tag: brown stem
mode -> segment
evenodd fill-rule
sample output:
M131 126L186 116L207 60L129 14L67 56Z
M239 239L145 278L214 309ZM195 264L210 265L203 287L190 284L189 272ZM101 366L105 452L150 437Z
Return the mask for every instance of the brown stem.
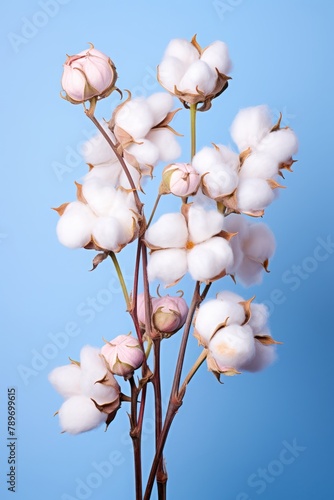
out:
M132 376L129 381L131 388L131 409L130 420L131 424L130 435L132 439L134 456L135 483L136 500L142 500L142 477L141 454L141 429L138 429L137 412L137 407L138 389Z
M116 146L111 139L107 133L98 121L95 116L89 113L89 110L86 110L86 114L88 117L94 124L106 140L110 146L116 156L122 167L126 175L134 195L135 200L138 212L141 214L142 212L142 204L139 198L138 192L131 175L123 158L119 153Z
M196 282L195 288L191 304L188 313L180 348L172 386L169 402L163 427L161 431L160 436L151 468L144 496L144 500L149 500L151 495L154 482L157 471L161 462L164 447L168 434L170 428L174 418L179 408L182 404L182 398L180 398L179 389L184 359L192 321L195 311L199 303L203 300L199 293L200 289L200 283Z

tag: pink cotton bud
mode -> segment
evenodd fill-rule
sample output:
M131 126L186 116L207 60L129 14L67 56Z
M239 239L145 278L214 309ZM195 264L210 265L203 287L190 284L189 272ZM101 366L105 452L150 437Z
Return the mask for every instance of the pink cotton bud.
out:
M115 83L117 79L117 74L115 66L108 56L97 50L90 43L91 47L87 50L83 51L78 54L68 57L64 65L64 72L62 78L62 87L66 94L64 98L74 104L82 103L95 97L102 98L107 97L115 88Z
M122 376L125 378L130 378L135 370L141 366L144 360L144 353L137 339L129 335L120 335L104 345L101 350L101 354L104 358L108 367L113 374Z
M162 182L160 186L160 194L166 194L171 193L176 196L185 197L194 195L197 191L201 178L192 165L185 163L175 163L164 168L162 175Z
M177 332L185 323L188 312L188 307L186 301L181 297L176 296L172 297L168 295L153 300L153 323L156 329L167 337Z

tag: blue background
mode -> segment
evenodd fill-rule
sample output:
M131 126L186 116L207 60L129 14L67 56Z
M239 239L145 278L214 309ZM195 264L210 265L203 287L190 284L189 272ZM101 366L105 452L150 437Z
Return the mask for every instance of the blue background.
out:
M75 437L59 433L58 419L52 416L62 402L48 382L47 375L56 366L66 364L69 356L77 360L82 344L101 345L101 338L128 332L131 327L111 263L105 263L89 274L93 252L68 250L58 243L55 232L57 214L49 208L74 199L75 183L87 170L77 151L94 130L79 106L75 107L59 98L61 72L65 56L83 50L89 41L116 61L119 77L118 86L146 96L161 89L152 76L170 38L191 38L195 32L202 47L219 38L228 43L234 65L230 87L214 104L211 111L198 116L198 148L213 142L230 143L228 128L240 107L267 103L300 137L300 149L294 173L286 175L287 188L267 211L264 219L276 233L277 251L262 285L246 290L226 280L213 287L213 292L225 287L267 303L271 311L270 324L273 336L282 341L278 362L264 372L225 379L222 386L203 367L189 387L184 404L176 418L166 450L169 499L255 500L326 499L333 495L332 463L333 437L333 245L318 252L319 242L334 241L333 214L333 98L332 93L333 3L327 1L283 0L279 2L260 0L185 1L153 2L62 0L46 15L42 1L19 1L7 3L1 14L1 49L2 53L1 104L2 112L0 258L2 293L0 318L2 335L0 394L0 471L1 499L14 498L7 490L7 387L17 387L17 500L133 499L132 460L125 403L106 434L102 428ZM164 343L164 402L168 395L168 384L180 336ZM145 475L152 451L152 408L149 400L144 438ZM175 119L174 128L185 134L183 160L188 160L188 116L184 110ZM123 251L120 258L130 288L134 246ZM98 116L109 118L116 96L99 105ZM195 340L191 339L187 360L188 367L199 352ZM147 187L147 206L152 206L154 188ZM56 346L53 335L63 331L63 345ZM294 454L282 450L297 444ZM190 293L189 281L184 282L185 292ZM268 471L261 483L262 468ZM59 164L66 168L59 176Z

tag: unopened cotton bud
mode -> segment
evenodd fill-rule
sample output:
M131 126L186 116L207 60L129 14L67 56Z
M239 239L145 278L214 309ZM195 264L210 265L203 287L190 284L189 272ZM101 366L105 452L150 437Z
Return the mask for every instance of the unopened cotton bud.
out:
M196 193L200 182L200 176L190 164L182 163L177 163L165 167L162 173L162 183L160 187L160 191L162 194L167 193L173 193L175 196L184 197L190 196Z
M154 325L157 330L167 336L171 335L178 331L185 323L188 312L188 307L186 301L181 297L175 296L173 297L168 295L153 300L153 314L152 316Z
M115 83L117 79L117 75L115 66L108 56L97 50L91 45L90 49L80 52L79 54L68 57L64 65L64 72L62 78L62 87L66 94L64 97L72 103L77 104L82 103L95 97L102 98L107 97L115 88Z
M129 335L120 335L105 344L101 349L101 355L103 356L110 371L116 375L123 376L124 378L128 378L132 376L134 371L141 366L144 360L144 352L137 339Z

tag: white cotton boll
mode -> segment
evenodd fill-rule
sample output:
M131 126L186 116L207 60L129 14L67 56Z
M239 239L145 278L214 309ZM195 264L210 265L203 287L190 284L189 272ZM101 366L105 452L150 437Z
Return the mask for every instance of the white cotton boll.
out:
M169 94L165 92L159 92L153 94L146 99L146 101L150 108L154 120L154 124L157 125L163 121L168 113L170 112L173 106L173 97Z
M263 153L255 151L245 159L240 172L240 179L253 178L260 178L265 180L270 179L274 177L278 174L279 168L279 162L274 159L267 153Z
M145 139L138 139L138 143L134 143L126 148L127 152L134 156L139 164L150 165L155 166L159 159L159 151L158 147L149 140Z
M96 378L96 380L100 379L106 374L106 369L104 364L100 356L100 349L89 345L85 345L80 352L80 366L82 371L93 371Z
M194 280L204 282L217 277L223 270L232 265L233 261L233 254L231 248L226 240L220 237L214 237L202 243L196 245L189 251L187 256L188 262L188 269L190 274Z
M274 199L275 195L273 191L270 187L266 180L257 178L248 178L244 179L240 179L240 181L237 190L237 201L238 207L241 211L246 212L251 212L255 211L262 210L268 206Z
M223 228L224 222L224 216L216 210L207 211L200 206L192 204L190 207L188 215L188 224L189 238L191 242L196 244L207 240L213 236L217 235Z
M80 151L86 163L93 164L91 165L110 164L117 162L117 158L115 154L104 136L99 132L82 145ZM101 124L108 135L115 145L116 141L114 134L110 130L105 122L101 123Z
M254 335L262 334L265 329L265 334L267 334L267 324L269 316L269 308L264 304L251 303L251 317L248 324L252 329Z
M261 370L265 368L271 364L276 360L276 350L274 346L267 346L262 344L255 339L255 353L254 357L250 360L244 363L239 369L244 370L251 372L256 372Z
M122 166L116 162L112 165L108 164L102 164L97 167L92 168L83 178L83 183L85 183L92 180L96 180L105 184L109 184L116 185Z
M219 148L219 152L221 156L223 163L229 167L233 170L237 172L239 172L240 161L239 157L240 156L228 147L220 144L216 146Z
M188 237L188 231L185 219L181 213L169 213L163 215L152 225L148 228L145 234L145 239L148 244L155 247L166 248L182 248L186 245Z
M48 378L50 382L55 389L60 395L66 399L75 395L79 395L81 391L80 381L81 371L79 366L75 364L68 364L70 365L61 366L56 368L49 374Z
M209 95L214 89L216 85L217 79L217 73L203 61L199 60L191 64L191 65L183 76L179 83L178 88L181 92L187 92L195 94L202 91L205 95Z
M91 400L84 396L75 396L65 401L58 412L59 420L62 431L71 434L77 434L91 430L97 427L106 421L107 415L99 411Z
M227 324L235 323L240 324L244 321L245 315L242 306L229 302L223 302L219 300L213 299L201 305L195 319L195 328L198 334L200 335L202 343L207 346L213 334L225 323L228 317Z
M96 218L90 208L86 205L77 201L69 204L66 208L64 213L59 219L56 230L59 241L68 248L82 248L90 242L91 238L92 229L95 222Z
M113 198L115 197L116 190L113 186L109 184L105 184L101 179L94 178L89 180L82 185L82 193L89 206L92 210L97 216L103 216L107 215L113 202Z
M134 167L127 162L125 162L132 179L135 186L135 187L139 188L140 186L141 173ZM123 188L128 190L132 188L129 181L127 176L123 168L121 167L120 175L119 176L118 181L118 185Z
M199 152L196 153L192 160L192 166L196 169L198 173L203 174L210 171L212 167L214 167L221 164L222 159L220 150L206 146L202 148Z
M245 286L250 286L258 284L262 282L264 270L262 264L244 257L243 261L239 265L236 271L238 280Z
M226 301L237 303L244 301L244 298L241 296L230 291L226 290L223 291L219 292L218 292L216 296L216 298L217 300Z
M173 93L175 85L177 87L186 69L183 63L177 58L168 56L162 61L158 67L158 78L160 83L168 90Z
M217 68L219 72L226 75L230 72L231 66L231 62L229 57L228 46L224 42L220 41L215 41L207 47L204 50L200 58L201 60L206 62L209 66L213 68Z
M154 117L149 105L144 98L136 98L126 102L118 111L115 117L116 124L131 135L135 139L145 137L149 131L154 125Z
M209 351L221 369L228 368L233 368L238 369L246 363L251 361L255 354L255 343L251 328L246 325L244 326L234 324L221 329L217 332L209 343Z
M285 128L276 131L269 134L262 140L258 146L258 150L270 156L279 163L286 162L291 159L291 157L297 153L298 149L298 140L296 135L293 130L289 128Z
M214 199L231 194L237 187L239 178L237 173L226 165L222 164L220 166L212 167L209 173L204 176L203 182L205 185L209 196Z
M160 280L168 284L172 283L183 277L187 271L187 256L185 250L172 248L173 249L169 249L156 251L151 253L148 265L148 277L150 282L156 279Z
M267 225L263 223L256 224L250 224L248 238L244 240L243 247L244 254L248 257L262 263L267 259L271 257L274 253L276 244L274 235Z
M102 217L104 216L98 218L95 224L92 232L92 236L97 245L102 248L107 250L114 251L118 252L120 244L124 243L123 239L124 239L122 227L118 219L114 217Z
M262 139L268 134L272 127L272 117L269 108L265 105L260 105L260 106L244 108L238 112L231 126L230 132L233 139L241 152L249 147L255 148Z
M147 139L153 143L157 147L159 151L159 161L166 162L170 162L176 160L181 154L181 148L176 138L176 135L170 130L166 128L152 129L147 135Z
M234 259L232 265L226 269L227 273L233 275L237 272L240 264L242 263L244 256L243 248L242 248L244 239L248 237L249 231L249 224L243 216L235 214L231 214L225 218L224 228L227 232L234 233L238 233L232 237L229 243L232 249Z
M199 59L199 53L195 47L192 43L185 39L172 39L169 43L165 51L164 58L169 57L174 57L180 60L183 64L183 65L187 67L195 61Z

